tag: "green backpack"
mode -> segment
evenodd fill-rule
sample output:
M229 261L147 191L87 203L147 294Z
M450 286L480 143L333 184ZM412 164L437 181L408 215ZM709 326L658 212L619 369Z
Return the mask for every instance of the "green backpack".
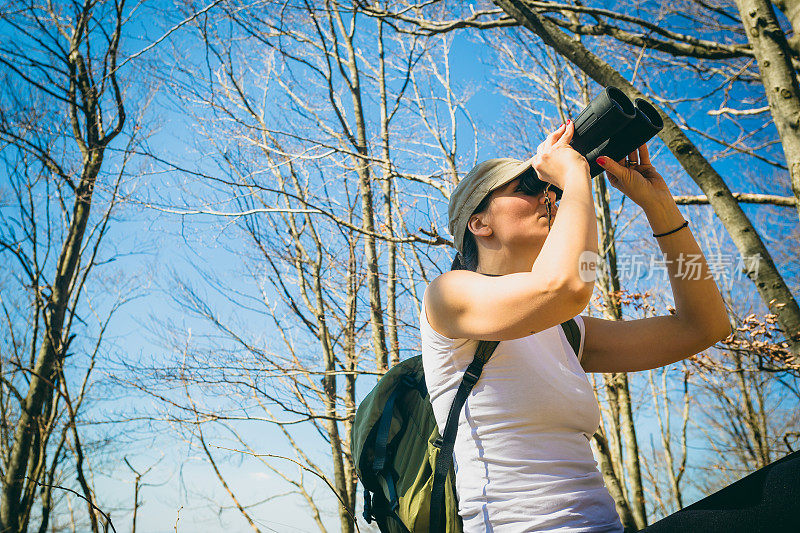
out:
M473 360L465 371L446 421L444 435L440 436L426 387L421 355L400 362L389 370L360 404L356 412L351 438L351 452L358 476L364 486L364 517L368 524L375 520L382 533L462 533L462 524L458 512L452 456L460 413L471 390L480 377L483 368L499 341L480 341ZM580 342L579 327L573 318L560 325L574 352L578 353Z

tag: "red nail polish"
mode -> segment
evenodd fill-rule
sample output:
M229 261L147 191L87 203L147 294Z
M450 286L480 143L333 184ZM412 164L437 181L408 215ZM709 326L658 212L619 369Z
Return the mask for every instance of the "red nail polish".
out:
M604 165L605 163L606 162L604 157L598 157L596 160L596 162L600 165Z

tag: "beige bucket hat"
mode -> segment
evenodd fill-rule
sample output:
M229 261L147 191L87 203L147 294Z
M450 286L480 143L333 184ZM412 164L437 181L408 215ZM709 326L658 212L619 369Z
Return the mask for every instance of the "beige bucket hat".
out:
M530 161L522 161L511 158L497 158L484 161L475 166L459 183L450 196L448 209L449 231L454 238L454 245L459 252L463 254L463 241L464 235L467 230L467 221L486 195L518 177L531 167Z

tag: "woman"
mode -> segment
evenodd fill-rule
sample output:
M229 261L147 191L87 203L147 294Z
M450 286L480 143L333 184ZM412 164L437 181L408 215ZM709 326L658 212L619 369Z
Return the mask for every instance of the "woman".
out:
M643 208L667 261L676 309L675 314L628 321L611 321L579 316L592 295L594 276L581 271L580 262L597 254L597 234L588 161L569 146L575 125L570 121L548 136L530 161L492 160L479 164L461 181L451 197L449 209L450 228L459 256L452 270L434 279L425 291L421 316L422 354L428 388L438 426L442 429L456 390L479 340L501 340L462 411L454 453L459 510L466 532L574 530L585 531L622 531L620 520L591 453L589 439L599 426L600 412L585 372L624 372L657 368L690 356L725 338L731 331L725 305L698 247L663 179L651 165L646 145L630 156L628 167L602 157L598 161L614 186ZM532 192L520 185L521 174L535 171L540 179L564 191L557 209L553 191ZM574 353L558 325L574 317L582 334L578 354ZM699 257L699 276L679 276L677 259L682 255Z

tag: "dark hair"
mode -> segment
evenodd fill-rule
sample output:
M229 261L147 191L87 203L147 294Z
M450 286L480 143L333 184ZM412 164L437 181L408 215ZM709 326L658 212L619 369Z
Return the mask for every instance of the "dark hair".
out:
M478 266L479 259L477 246L473 233L466 227L462 241L462 248L463 252L457 253L451 266L451 270L467 270L476 271ZM477 207L470 216L480 213L486 210L491 200L491 192L485 196Z

